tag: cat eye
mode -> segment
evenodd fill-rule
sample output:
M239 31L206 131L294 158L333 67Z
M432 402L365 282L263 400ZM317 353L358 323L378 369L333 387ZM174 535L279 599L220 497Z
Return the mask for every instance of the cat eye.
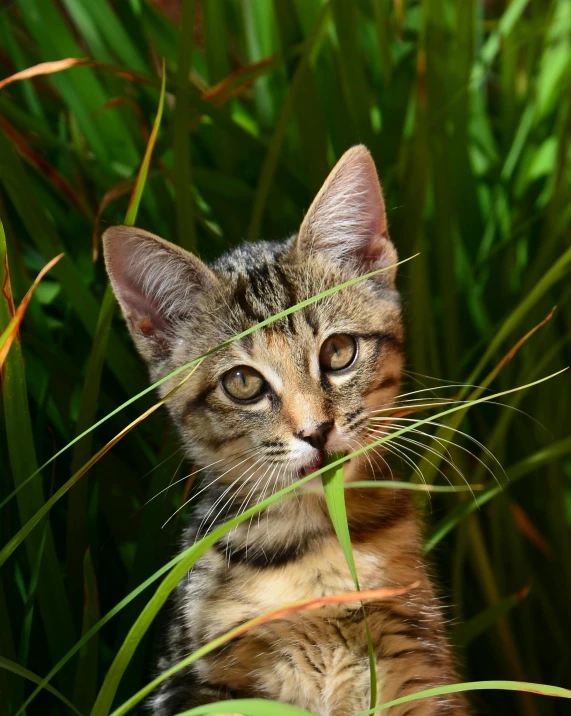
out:
M246 366L238 366L226 372L222 378L222 384L224 389L229 396L235 400L245 402L253 401L261 396L266 387L266 382L262 376L253 368Z
M328 372L341 370L351 365L355 358L357 351L357 343L353 336L346 334L334 334L325 340L321 347L319 355L319 362L322 369Z

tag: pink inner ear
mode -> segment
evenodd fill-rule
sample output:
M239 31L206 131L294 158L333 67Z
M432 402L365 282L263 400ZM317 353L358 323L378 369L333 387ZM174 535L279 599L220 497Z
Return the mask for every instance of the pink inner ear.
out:
M165 332L168 328L168 323L161 315L152 299L144 295L135 287L126 283L118 289L124 310L125 316L133 328L139 330L144 334L149 336L156 332Z
M154 334L168 334L174 323L183 316L189 314L202 291L211 290L217 285L217 278L197 257L179 247L143 230L126 226L116 226L107 230L103 237L106 264L112 285L123 312L133 331L141 336L150 336Z
M328 259L345 265L367 263L373 263L378 266L397 256L389 240L384 200L372 157L365 147L357 146L346 152L331 173L309 210L301 227L298 241L300 246L309 250L323 253Z

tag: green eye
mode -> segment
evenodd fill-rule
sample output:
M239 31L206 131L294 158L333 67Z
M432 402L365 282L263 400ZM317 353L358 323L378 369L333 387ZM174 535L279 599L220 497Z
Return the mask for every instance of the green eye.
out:
M238 401L251 401L261 396L266 386L264 378L255 370L247 366L238 366L228 371L222 378L222 384L227 394L232 398Z
M357 349L356 339L353 336L345 334L334 334L325 340L320 349L319 358L320 365L323 370L328 372L341 370L349 366L353 361L356 355Z

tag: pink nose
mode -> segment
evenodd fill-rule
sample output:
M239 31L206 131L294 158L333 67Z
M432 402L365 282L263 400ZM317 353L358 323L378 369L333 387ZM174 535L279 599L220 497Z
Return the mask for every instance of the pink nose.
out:
M327 438L334 424L333 420L329 420L312 426L301 431L297 436L308 443L317 450L323 451L327 441Z

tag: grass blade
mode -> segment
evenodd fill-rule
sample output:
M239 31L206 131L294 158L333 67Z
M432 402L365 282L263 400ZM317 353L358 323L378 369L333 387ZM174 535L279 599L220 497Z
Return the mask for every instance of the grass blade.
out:
M12 661L0 655L0 668L4 669L20 676L36 684L41 683L41 678L29 670ZM79 716L82 716L80 711L62 694L49 684L45 688L53 695L72 711Z

